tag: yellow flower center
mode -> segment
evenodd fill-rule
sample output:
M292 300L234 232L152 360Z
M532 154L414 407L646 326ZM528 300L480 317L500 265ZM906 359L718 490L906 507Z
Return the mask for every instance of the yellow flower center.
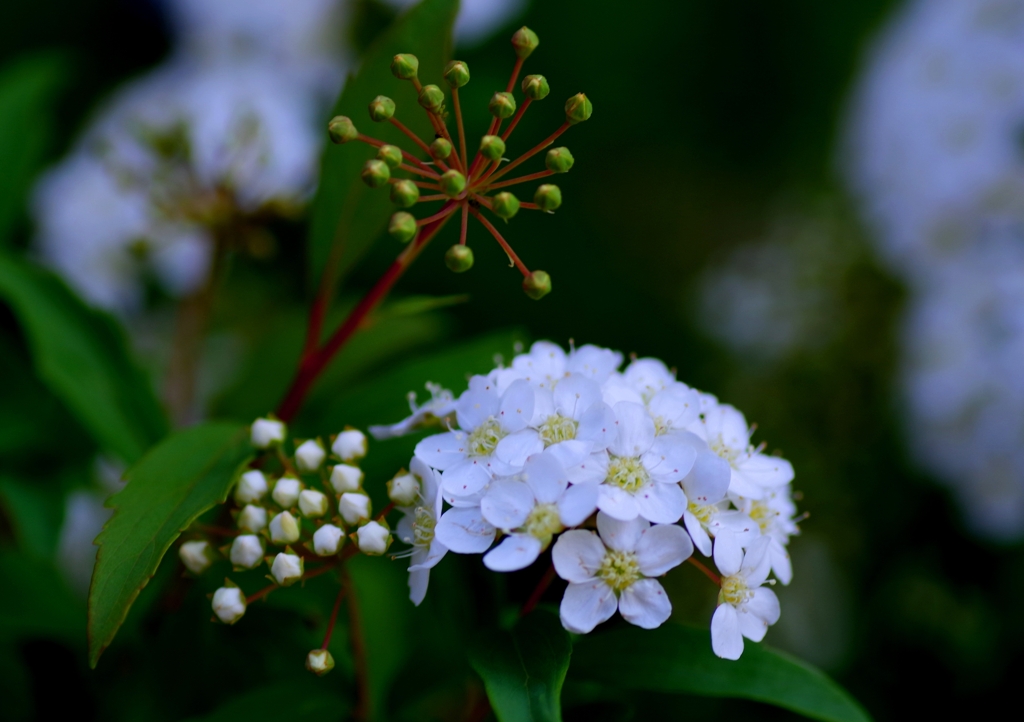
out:
M601 579L618 594L641 578L638 562L635 553L615 550L608 550L595 575Z
M723 577L722 584L718 599L719 603L727 603L736 606L748 601L752 595L752 593L747 586L744 577L737 575Z
M501 440L507 435L497 420L490 417L473 431L468 438L467 447L470 456L488 456L492 454Z
M546 447L563 441L575 439L578 424L575 420L556 414L549 417L538 429L540 436Z
M554 535L562 530L562 526L556 504L536 504L522 527L524 531L542 542L544 546L548 545Z
M434 529L436 522L432 510L422 507L417 507L414 512L413 531L413 544L417 546L429 546L434 538Z
M709 524L714 515L718 510L716 506L712 505L699 505L693 502L688 502L688 511L694 515L701 523L705 525Z
M653 418L656 436L660 436L666 434L670 429L669 423L661 416L657 416Z
M778 512L772 510L765 502L758 500L754 500L748 514L751 519L757 523L763 532L767 531L778 514Z
M639 458L635 457L621 457L611 456L607 474L606 481L631 493L635 493L649 483L650 479L648 472L643 466Z

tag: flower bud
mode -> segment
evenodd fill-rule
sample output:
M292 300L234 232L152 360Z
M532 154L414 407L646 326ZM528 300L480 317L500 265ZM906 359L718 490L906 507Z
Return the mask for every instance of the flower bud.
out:
M418 186L412 180L399 180L391 185L390 195L391 201L400 207L405 208L413 206L418 201L420 194ZM415 219L414 223L413 234L415 231Z
M254 447L261 449L269 448L274 445L283 442L286 434L286 427L284 423L275 419L261 418L254 421L251 428L251 442Z
M269 488L266 478L262 472L258 470L250 470L242 474L236 487L234 497L236 502L240 505L258 501L265 495Z
M430 154L433 158L443 160L449 157L453 149L451 143L445 138L436 138L429 147Z
M444 100L444 92L436 85L431 84L422 87L418 96L418 103L427 111L435 114L440 112L443 106Z
M307 518L317 518L322 516L328 512L329 504L327 496L321 492L316 490L305 490L300 493L298 503L300 512Z
M321 649L317 649L309 652L305 663L306 669L314 673L319 676L322 676L333 669L335 665L333 657L327 650Z
M339 512L346 523L350 525L354 525L370 518L372 506L369 496L361 492L348 492L341 495L338 506Z
M281 586L289 586L300 580L304 573L304 567L303 560L297 555L286 552L282 552L277 554L271 566L271 574L274 580Z
M397 168L403 161L403 153L399 147L392 145L384 145L379 147L376 158L384 162L391 168Z
M409 507L414 505L419 498L420 494L420 485L419 480L412 474L407 472L397 475L387 483L389 499L397 506L402 507Z
M550 277L546 272L538 270L532 272L532 274L523 281L523 289L527 296L537 301L551 291L551 282Z
M332 524L326 524L318 529L313 536L313 549L316 554L320 556L331 556L336 555L344 540L344 533L340 528Z
M238 528L251 533L256 533L262 530L267 526L268 520L268 514L265 508L251 504L247 504L241 511L237 519Z
M186 569L193 574L198 575L202 574L212 563L216 557L213 549L207 541L190 541L182 544L179 550L179 556Z
M474 261L474 256L473 252L468 246L457 244L450 247L445 255L445 262L448 268L452 271L458 273L464 272L472 268Z
M247 534L236 537L231 544L229 555L230 561L235 567L245 569L254 569L263 561L264 549L262 540L254 534Z
M377 188L382 186L387 183L390 178L390 170L385 162L374 159L366 161L361 173L361 177L365 184L371 188Z
M382 555L387 549L391 541L391 533L389 529L376 521L371 521L358 528L356 533L358 549L365 554L370 555Z
M347 463L365 457L367 450L367 438L362 432L356 429L346 429L337 435L332 446L332 450L342 461Z
M488 106L491 113L497 118L502 119L506 119L513 115L516 109L516 103L514 98L511 93L505 92L497 92L492 97Z
M363 471L355 466L344 464L338 464L333 467L331 473L330 482L336 493L341 494L353 491L357 491L361 488L364 477Z
M328 124L329 137L334 144L343 144L355 140L358 136L358 132L351 119L345 116L335 116Z
M548 96L550 89L548 82L544 76L535 74L526 76L521 83L521 89L526 96L532 100L541 100Z
M246 600L240 589L236 586L226 586L217 589L213 596L212 607L215 614L223 623L231 625L241 619L246 610Z
M463 192L466 186L466 179L464 175L453 169L445 172L441 177L439 183L444 194L453 198Z
M295 456L296 464L300 472L314 472L318 470L326 457L326 453L318 439L310 439L303 443L296 449Z
M445 67L443 75L450 87L455 88L460 88L466 85L470 79L470 75L467 64L463 61L453 60L448 63Z
M591 117L592 111L592 104L584 93L579 93L567 100L565 106L566 120L571 124L575 124L586 121Z
M393 214L389 222L388 231L392 238L402 243L408 242L416 235L417 227L417 223L416 218L409 213L400 211Z
M495 214L501 218L507 220L511 218L517 213L520 208L520 202L511 192L499 192L493 196L492 203L492 208Z
M391 65L391 70L395 77L404 80L408 80L417 77L419 64L418 58L414 55L410 54L398 54L393 57Z
M518 58L523 59L527 58L539 45L539 38L534 32L525 26L523 26L513 34L511 41Z
M375 122L380 122L390 120L394 115L396 108L394 101L386 96L379 95L369 104L368 109L371 119Z
M546 169L554 173L564 173L569 171L572 167L574 163L574 159L568 148L562 147L549 150L546 155L545 161Z
M285 476L278 480L274 487L272 494L272 499L280 506L284 509L292 508L297 501L300 493L303 488L302 484L297 478Z
M277 545L283 545L295 543L300 539L300 529L297 521L293 515L288 511L284 511L275 516L270 522L269 527L271 541Z
M506 149L506 145L499 135L486 135L482 137L480 145L480 152L483 157L491 161L496 161L502 158Z
M544 211L553 211L561 206L562 198L560 190L558 186L551 184L543 184L536 189L534 197L534 201L540 209Z

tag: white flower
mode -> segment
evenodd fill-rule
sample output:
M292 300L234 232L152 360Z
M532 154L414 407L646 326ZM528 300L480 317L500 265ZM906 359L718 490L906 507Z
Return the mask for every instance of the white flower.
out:
M758 526L761 534L769 539L766 553L769 560L771 570L782 584L788 585L792 578L792 566L786 547L791 536L800 532L793 518L796 513L796 507L792 501L789 486L775 490L771 490L764 499L759 500L739 498L733 501L743 513Z
M331 556L337 553L344 540L344 533L340 528L332 524L325 524L318 529L313 535L313 548L315 553L320 556Z
M368 519L371 514L371 501L368 495L362 492L348 492L341 495L338 506L339 512L347 524L354 525Z
M391 540L391 534L389 529L376 521L371 521L356 529L357 544L361 552L368 555L382 555L387 549Z
M304 573L304 564L302 558L296 555L286 552L281 552L276 555L271 567L271 574L276 582L282 586L289 586L300 580Z
M563 533L553 547L552 556L556 572L569 583L560 607L560 617L564 628L575 633L587 633L618 611L630 623L648 629L660 626L671 615L671 605L662 585L652 577L659 576L683 562L692 552L693 546L686 532L677 525L651 525L643 519L622 522L599 512L597 520L599 534L583 530L574 530Z
M727 462L708 448L695 434L683 433L677 437L693 445L697 454L693 466L681 484L687 499L687 507L683 515L684 523L697 549L707 557L712 554L712 544L709 534L714 535L722 531L741 531L755 526L743 513L729 509L729 503L726 499L731 477L731 468Z
M279 545L291 544L297 542L300 537L300 528L294 516L289 511L284 511L272 518L269 525L270 536L273 543Z
M190 541L182 544L179 550L179 556L182 562L189 572L198 575L203 573L212 564L213 558L213 552L208 542L204 541Z
M604 450L615 437L616 433L614 412L604 402L600 385L580 374L570 374L562 379L553 390L541 389L536 392L534 412L531 424L546 448L571 441L584 442L580 446L585 453Z
M366 456L367 450L367 441L366 437L362 432L355 429L347 429L338 434L332 445L332 450L342 461L347 463L358 460Z
M279 479L274 486L272 493L272 499L280 506L285 509L293 507L298 501L299 495L303 488L303 484L297 478L285 476Z
M769 539L763 537L744 554L741 564L724 567L716 561L723 576L718 605L711 622L712 649L717 656L732 660L739 659L743 650L743 636L757 642L762 640L769 626L777 621L780 615L778 599L772 590L761 587L767 579L770 563L766 553Z
M493 482L481 502L481 511L487 521L507 534L504 540L484 556L484 564L493 571L513 571L530 566L551 542L553 536L565 528L579 525L596 510L597 487L593 484L568 485L565 470L551 451L529 457L522 472L514 477Z
M268 523L268 514L265 508L251 504L247 504L239 514L237 521L238 527L243 530L253 533L257 533L266 527Z
M460 4L460 8L454 29L454 36L460 46L474 46L488 39L494 32L507 25L514 18L521 14L526 9L526 0L463 0ZM415 0L383 0L389 5L397 9L405 9L413 4Z
M326 649L317 649L309 652L305 663L307 670L321 676L327 673L336 665L332 655Z
M234 499L240 505L248 504L259 501L266 493L269 487L266 478L262 472L258 470L249 470L241 475L235 491Z
M254 534L239 535L234 539L230 548L229 557L232 565L246 569L252 569L258 566L263 560L264 549L262 540Z
M369 431L378 440L400 437L421 429L449 425L455 421L456 400L452 392L443 388L437 384L427 382L426 387L431 392L431 398L421 405L417 405L415 392L410 392L408 398L411 412L410 416L395 424L370 426Z
M300 493L298 503L300 512L307 518L315 518L325 515L329 507L329 501L325 494L316 490L305 490Z
M485 519L479 506L457 506L444 511L435 528L436 539L444 546L457 553L464 554L482 553L490 547L496 537L496 528Z
M356 466L345 464L336 464L332 469L330 478L330 482L336 493L341 494L348 492L358 491L361 488L364 477L364 472Z
M217 589L213 595L212 606L214 613L223 623L231 625L238 621L244 614L246 610L246 600L240 589L234 586L228 586Z
M407 555L411 558L409 570L410 599L417 607L425 596L429 582L430 571L444 556L449 549L436 537L435 530L442 511L441 482L439 473L428 466L415 456L410 463L410 476L416 483L415 497L409 504L398 507L403 515L397 526L397 536L403 542L413 546Z
M254 421L251 428L251 442L256 448L265 449L275 444L282 443L286 436L286 426L283 422L276 420L264 418L259 418ZM260 471L256 471L243 474L243 480L249 473L254 473L262 475Z
M532 345L529 353L516 356L512 361L510 377L517 377L525 380L539 388L551 390L563 379L573 373L577 373L600 384L604 383L607 379L622 363L622 354L588 344L567 354L559 345L544 341L538 341Z
M313 472L318 470L326 457L326 453L318 440L311 439L306 441L297 448L295 452L295 460L299 471L304 472Z

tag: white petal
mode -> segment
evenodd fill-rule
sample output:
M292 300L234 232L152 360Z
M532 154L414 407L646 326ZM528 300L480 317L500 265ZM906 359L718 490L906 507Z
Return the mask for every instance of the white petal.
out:
M646 485L633 495L637 510L640 516L652 522L666 524L674 523L681 518L686 508L686 497L678 484L651 483Z
M657 524L644 531L636 547L637 560L642 574L647 577L660 576L680 564L693 553L693 544L688 534L682 527L672 524Z
M572 583L568 585L560 606L560 618L564 627L571 632L579 634L589 633L599 624L607 620L616 612L617 600L612 589L601 580L593 580L585 583Z
M746 577L748 585L752 587L760 586L766 580L770 570L770 558L768 551L771 541L769 537L762 536L747 547L742 564L742 571Z
M770 559L771 567L780 583L787 585L792 581L792 566L790 558L785 546L781 544L778 540L772 539L768 552Z
M736 535L724 530L715 537L714 544L714 561L722 575L728 576L738 573L743 563L743 552Z
M549 447L544 453L553 456L562 466L565 471L580 464L589 456L591 448L588 442L576 440L567 440L555 444Z
M466 459L461 463L454 465L442 473L442 487L445 493L460 497L466 497L477 493L484 489L491 481L491 476L484 465L476 459Z
M526 380L518 380L509 387L502 396L498 413L498 417L501 424L507 431L513 432L525 429L531 420L534 412L534 390Z
M768 624L761 618L751 613L746 608L741 608L737 610L737 615L740 631L743 636L755 642L760 642L764 637L768 628Z
M643 534L651 526L648 522L638 517L628 521L624 521L616 519L603 513L598 513L597 518L598 530L602 540L606 546L619 551L627 551L631 552L635 550Z
M628 402L619 402L614 407L618 432L614 442L609 445L610 452L619 456L633 457L642 455L650 449L655 439L654 423L650 416L642 405Z
M575 350L567 360L566 369L568 373L579 373L600 383L606 380L622 363L622 354L618 352L588 344Z
M715 504L723 499L728 491L732 472L730 465L727 461L705 447L697 452L696 458L690 471L682 481L682 485L689 501L701 505Z
M541 542L532 536L523 534L513 534L506 537L501 543L486 554L483 558L484 565L493 571L500 572L508 572L526 568L537 559L541 551Z
M598 484L580 484L569 487L562 495L557 504L561 523L567 527L573 527L580 524L596 511L598 494Z
M499 403L499 398L495 390L469 390L463 393L456 404L457 419L461 429L470 432L492 417L497 417L500 408Z
M424 600L428 586L430 573L430 569L419 569L409 572L409 578L408 583L410 591L410 600L417 606Z
M590 455L577 465L572 467L566 466L566 472L570 482L574 484L592 483L597 484L606 479L609 460L608 454L603 451Z
M755 483L746 477L734 466L732 466L728 493L734 496L757 500L765 498L766 493L766 489Z
M496 533L495 528L483 518L479 508L460 508L456 507L448 510L442 515L435 528L435 536L441 543L453 552L465 554L480 553L486 551L493 541Z
M791 463L784 459L760 453L756 453L737 463L737 471L745 480L762 488L768 488L782 486L793 480L794 476L794 471Z
M780 614L780 605L777 597L773 591L766 588L762 587L754 590L752 598L744 605L747 612L760 618L769 625L773 624L778 621Z
M466 455L465 448L466 435L461 432L447 432L427 437L418 442L415 448L415 455L428 465L442 471L464 459Z
M649 358L633 360L623 373L625 380L642 393L653 394L669 386L676 381L674 376L660 360Z
M431 543L429 547L425 549L421 547L414 552L412 559L414 563L410 565L410 571L422 569L432 569L446 554L450 550L435 538Z
M720 604L714 613L711 624L711 633L712 647L715 654L722 658L733 660L739 659L742 653L744 645L737 612L730 604Z
M671 614L671 604L665 591L661 584L653 579L642 579L631 585L621 593L619 601L619 612L625 620L641 628L650 629L657 628L668 619Z
M525 428L500 439L493 456L498 460L517 470L522 468L527 458L544 450L544 444L536 430Z
M613 407L620 402L627 402L639 404L643 405L643 398L639 392L626 382L624 378L619 374L614 374L606 380L602 386L604 401L608 406Z
M496 527L507 531L519 527L524 523L535 504L534 494L526 483L519 481L505 479L493 482L481 502L481 511L485 519Z
M606 448L616 439L617 431L615 412L606 404L598 403L590 407L579 420L576 436L579 440L588 442L592 451L598 451Z
M728 449L736 451L744 451L749 445L750 441L749 426L741 413L730 405L721 404L715 408L705 412L705 417L709 432L709 437L717 437Z
M711 555L712 551L712 543L709 536L696 516L689 511L685 511L683 517L684 523L696 548L706 557Z
M679 482L688 474L694 463L696 456L696 451L692 445L673 435L661 436L654 441L647 453L643 454L642 460L644 466L654 480L662 482Z
M589 408L597 403L602 403L602 393L600 385L592 380L576 374L561 380L554 389L553 396L556 411L563 416L574 419L578 421Z
M655 394L648 405L648 409L652 416L659 417L672 429L685 429L699 419L700 409L700 401L698 392L679 382L675 382L665 389Z
M546 388L534 388L534 408L531 420L530 425L536 427L543 423L546 419L555 414L555 405L552 391Z
M538 502L548 504L556 502L568 485L564 468L555 454L545 452L529 457L524 466L521 477L531 489Z
M552 560L556 571L561 578L569 582L582 583L593 579L596 571L602 562L606 553L606 547L594 532L583 530L572 530L562 534L555 543L552 549Z
M611 517L624 521L628 521L638 518L639 513L633 496L620 488L606 484L599 484L598 489L598 498L597 505L600 510Z

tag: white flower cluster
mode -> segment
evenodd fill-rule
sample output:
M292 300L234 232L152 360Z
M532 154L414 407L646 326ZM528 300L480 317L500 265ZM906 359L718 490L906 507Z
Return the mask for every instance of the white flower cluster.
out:
M1024 351L1024 156L1021 152L1021 129L1024 124L1024 0L914 0L901 8L869 53L867 66L852 105L845 160L848 179L872 228L881 254L912 291L904 327L902 380L910 442L920 463L955 489L976 532L992 538L1020 538L1024 533L1024 382L1020 369Z
M657 359L637 359L620 372L621 353L588 345L568 352L549 342L538 342L506 366L470 380L468 390L458 397L435 390L427 413L414 406L412 419L455 418L457 426L419 441L410 468L392 482L391 498L405 515L398 527L399 539L411 545L410 587L412 600L418 604L426 593L429 571L446 553L481 554L488 569L504 573L532 565L551 544L554 570L569 583L559 612L567 630L584 634L619 611L627 621L645 628L656 628L668 619L672 606L657 578L690 557L694 548L713 558L722 575L719 605L712 621L712 644L717 655L736 660L743 650L743 637L759 641L779 616L778 600L766 584L770 571L784 584L793 576L786 547L796 528L790 484L794 475L790 464L751 445L751 429L739 411L683 384ZM416 425L407 420L392 427L370 429L380 437L408 431Z

